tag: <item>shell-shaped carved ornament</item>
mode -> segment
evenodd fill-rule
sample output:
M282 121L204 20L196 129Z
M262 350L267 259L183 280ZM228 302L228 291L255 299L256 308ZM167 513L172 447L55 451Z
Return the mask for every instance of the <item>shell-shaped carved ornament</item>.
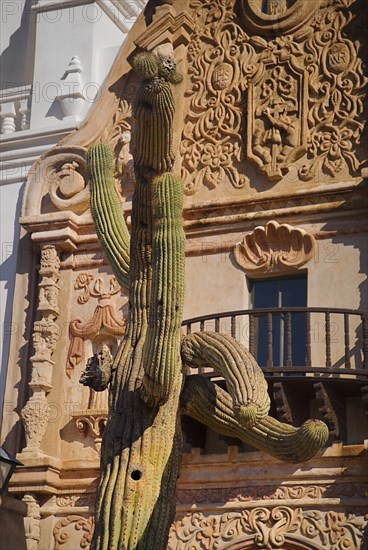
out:
M242 241L236 244L234 251L235 258L239 266L247 272L275 272L279 271L299 268L305 264L313 257L315 248L315 241L314 237L302 228L294 227L287 224L280 224L275 221L270 221L264 226L258 226L253 231L245 236Z

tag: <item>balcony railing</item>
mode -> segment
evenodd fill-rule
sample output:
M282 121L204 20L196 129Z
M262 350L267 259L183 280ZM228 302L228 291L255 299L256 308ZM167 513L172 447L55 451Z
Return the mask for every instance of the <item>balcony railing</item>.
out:
M328 377L347 379L351 378L365 380L368 376L368 312L359 310L313 307L282 308L242 310L220 313L187 319L182 324L188 333L199 331L211 331L229 334L243 343L255 357L268 377L291 376ZM209 368L202 368L202 373L210 376L214 372Z

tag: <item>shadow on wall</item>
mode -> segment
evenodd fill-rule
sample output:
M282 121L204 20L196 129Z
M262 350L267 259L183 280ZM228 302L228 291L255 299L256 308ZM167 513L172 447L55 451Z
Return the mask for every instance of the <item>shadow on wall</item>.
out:
M0 56L0 89L10 88L33 83L34 57L36 30L36 14L31 11L32 6L36 4L38 0L13 0L11 1L1 0L1 24L3 28L15 18L21 10L23 10L19 27L10 37L8 47L4 50Z
M10 342L12 330L12 309L17 260L17 256L20 234L20 229L18 221L21 214L21 209L24 185L20 189L15 210L13 234L13 242L1 242L0 277L0 281L2 289L6 296L5 303L1 303L1 312L2 316L1 323L1 331L2 347L0 374L0 420L2 410L3 394L5 387Z
M8 498L4 495L3 497L0 497L0 550L27 550L24 522L23 519L27 512L27 508L26 504L20 501L16 501L12 498Z

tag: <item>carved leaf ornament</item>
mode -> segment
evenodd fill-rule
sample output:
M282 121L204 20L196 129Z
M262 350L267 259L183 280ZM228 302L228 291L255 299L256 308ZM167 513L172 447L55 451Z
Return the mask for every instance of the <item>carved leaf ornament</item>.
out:
M313 256L315 248L315 242L314 237L301 228L293 227L287 224L280 224L275 221L270 221L264 226L258 226L250 233L245 236L242 241L235 246L234 252L235 258L239 266L247 272L273 272L285 270L292 268L299 268L309 261Z
M347 38L346 28L354 16L349 8L360 0L322 0L310 2L299 0L267 0L267 13L263 13L265 3L260 0L245 0L239 2L240 18L235 0L192 0L191 5L195 27L188 53L188 65L189 77L186 94L188 106L181 144L182 176L187 194L193 194L203 185L211 190L221 185L239 188L249 185L247 159L257 165L259 171L271 182L277 182L284 178L293 166L298 180L307 181L322 176L326 182L335 178L359 176L359 147L366 117L363 106L368 80L364 75L359 52L361 37L354 41Z
M287 548L293 548L323 550L357 550L362 548L364 528L368 522L363 516L349 515L332 511L303 510L299 508L294 509L286 506L279 506L274 508L258 507L250 510L230 511L220 515L208 515L200 512L196 512L176 521L172 527L169 548L177 550L241 550L259 548L263 550L273 550Z

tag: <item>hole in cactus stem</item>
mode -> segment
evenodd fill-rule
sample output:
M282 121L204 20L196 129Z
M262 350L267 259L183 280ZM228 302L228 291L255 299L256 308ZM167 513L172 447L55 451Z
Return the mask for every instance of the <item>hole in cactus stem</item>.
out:
M152 112L153 108L152 104L149 103L144 101L140 101L142 102L140 104L143 109L147 111Z
M133 470L131 473L131 477L134 481L138 481L140 480L142 476L142 472L139 470Z

